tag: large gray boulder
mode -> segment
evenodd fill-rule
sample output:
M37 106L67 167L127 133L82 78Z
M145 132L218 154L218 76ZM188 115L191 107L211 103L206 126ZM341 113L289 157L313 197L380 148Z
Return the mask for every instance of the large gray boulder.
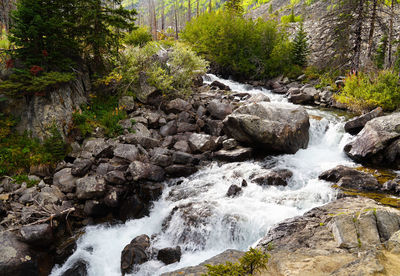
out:
M379 107L366 114L356 117L348 121L344 126L345 131L353 135L357 134L360 132L367 122L375 118L379 117L383 115L383 111L381 107Z
M100 197L104 195L106 190L106 186L104 178L96 176L88 176L90 177L85 177L77 180L76 183L76 195L78 199L89 199L96 198Z
M160 167L152 164L140 162L141 161L133 161L129 166L128 170L134 181L145 180L149 180L159 182L164 180L165 178L165 174L164 170Z
M148 249L150 246L150 238L146 235L142 235L135 238L127 245L125 247L121 253L121 271L122 275L129 273L134 272L136 267L141 264L149 260L149 256Z
M77 178L73 176L71 172L71 168L65 168L61 170L54 174L53 179L53 185L57 186L62 192L66 193L70 193L74 191L76 186L76 182Z
M357 135L353 141L346 145L344 149L347 155L354 160L361 163L368 163L381 166L386 166L399 169L400 167L400 112L376 118L366 123L366 124L362 131Z
M237 109L223 121L225 133L236 140L254 147L260 148L267 152L282 153L295 153L301 148L306 148L309 140L309 117L304 108L283 104L264 102L252 103L241 107Z

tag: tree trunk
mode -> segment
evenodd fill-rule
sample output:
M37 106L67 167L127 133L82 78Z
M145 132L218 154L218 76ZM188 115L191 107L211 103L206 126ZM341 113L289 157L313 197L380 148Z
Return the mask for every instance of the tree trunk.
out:
M164 32L165 28L165 8L164 1L162 0L161 5L162 3L161 16L161 28Z
M209 13L213 12L212 11L212 0L209 0Z
M354 51L354 55L352 63L352 69L358 70L360 66L361 44L362 46L362 32L364 16L364 0L359 0L359 3L357 9L357 16L356 23L355 38Z
M392 53L393 35L393 26L394 8L394 0L391 1L390 14L389 29L389 33L388 50L388 61L387 68L390 68L392 64Z
M197 0L197 6L196 13L196 17L199 17L199 1L201 0Z
M154 0L152 0L153 16L153 27L154 25L153 34L154 40L157 40L158 39L157 34L157 18L155 6Z
M175 0L174 16L175 20L175 38L178 39L178 22L177 7L177 0Z
M188 6L187 21L189 22L191 19L191 0L188 0Z
M373 0L372 14L371 16L370 29L368 41L368 49L367 54L368 58L370 58L372 54L373 40L374 33L375 27L376 16L377 4L377 0Z

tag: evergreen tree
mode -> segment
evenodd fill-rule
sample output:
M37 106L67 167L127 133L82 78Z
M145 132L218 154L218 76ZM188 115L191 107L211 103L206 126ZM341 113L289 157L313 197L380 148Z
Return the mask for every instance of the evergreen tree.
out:
M307 65L307 57L309 53L309 48L308 44L307 33L304 31L303 24L301 23L298 31L293 41L292 56L291 55L292 61L292 63L303 67Z
M242 15L244 12L244 10L241 4L241 0L227 0L225 3L225 7L227 11L233 14Z

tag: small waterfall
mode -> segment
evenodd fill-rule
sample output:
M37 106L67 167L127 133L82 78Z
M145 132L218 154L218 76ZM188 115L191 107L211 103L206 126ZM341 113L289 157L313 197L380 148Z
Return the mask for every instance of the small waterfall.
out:
M180 185L168 186L168 182L160 200L155 203L149 217L129 221L124 224L111 226L103 225L86 227L86 233L78 240L77 249L64 265L53 269L52 275L59 275L81 258L89 264L89 275L98 276L120 276L120 257L122 249L135 237L142 234L155 235L152 244L157 248L181 246L183 255L180 262L166 266L158 261L150 261L141 266L136 275L158 275L164 272L171 271L187 266L195 265L229 248L242 250L246 250L264 236L271 226L287 218L300 215L314 207L324 204L334 199L335 193L328 183L318 180L318 174L339 164L349 165L353 164L342 151L343 146L350 138L343 130L343 119L328 111L323 111L310 107L306 109L311 116L310 141L307 149L299 150L296 154L267 157L261 161L250 161L224 164L212 163L188 178L183 178ZM283 187L274 186L262 187L251 181L252 175L269 168L288 169L293 172L293 176L287 186ZM252 87L228 80L224 80L209 74L205 79L206 84L217 80L231 87L233 91L252 93L266 93L272 101L281 104L288 104L283 96L273 94L265 89ZM230 185L235 184L239 186L244 178L248 184L237 198L226 197L226 193Z

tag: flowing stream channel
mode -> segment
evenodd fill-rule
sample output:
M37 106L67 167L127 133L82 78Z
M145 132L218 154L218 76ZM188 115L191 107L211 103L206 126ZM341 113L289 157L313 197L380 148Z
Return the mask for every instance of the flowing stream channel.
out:
M345 119L331 111L326 111L312 107L305 107L310 115L310 141L307 149L300 150L294 155L288 154L268 157L260 161L249 161L224 164L212 163L188 178L182 178L178 186L175 179L165 183L166 187L161 198L154 205L149 216L117 225L100 225L87 227L84 234L78 241L76 250L63 265L54 268L51 275L60 275L79 260L85 260L89 265L88 274L92 276L120 276L120 252L132 239L141 234L156 235L151 244L156 248L160 248L180 246L182 250L181 262L166 266L158 261L150 261L142 265L134 275L153 276L184 267L196 265L207 259L228 249L246 250L257 243L274 224L288 218L300 215L314 207L322 205L334 199L336 194L327 182L318 180L318 174L339 164L354 166L354 163L344 155L343 146L352 138L342 130ZM262 187L249 180L253 174L269 168L288 169L294 173L287 187ZM233 91L251 93L266 93L275 104L289 104L283 96L274 94L267 90L219 78L213 75L207 75L204 82L208 83L217 80L231 87ZM229 186L233 184L240 185L244 178L248 185L238 197L230 198L225 196Z

